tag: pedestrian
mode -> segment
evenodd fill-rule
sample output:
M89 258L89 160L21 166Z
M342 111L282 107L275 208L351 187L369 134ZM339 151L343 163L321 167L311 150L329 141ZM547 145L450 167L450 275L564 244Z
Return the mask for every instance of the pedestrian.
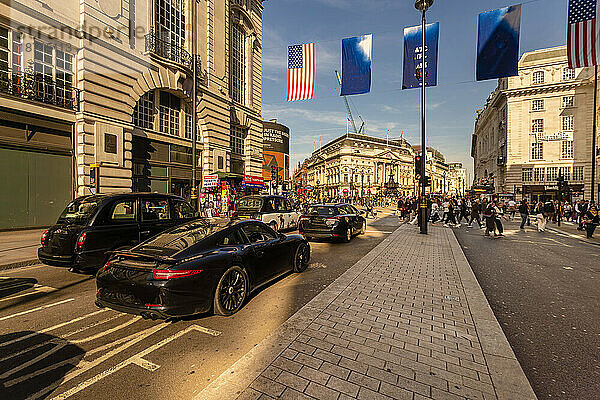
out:
M537 222L537 226L538 232L545 232L546 220L544 213L544 203L540 201L539 201L536 206L535 211Z
M584 217L585 219L585 227L587 235L586 234L587 238L592 238L594 232L596 228L600 222L600 217L598 213L598 209L594 201L590 201L590 203L586 213Z
M469 221L468 222L468 227L473 227L473 220L476 220L478 224L480 229L484 229L481 221L480 216L482 210L481 203L479 199L477 199L471 203L471 216Z
M510 217L512 220L515 216L517 205L515 200L511 199L508 202L508 209L510 216Z
M486 230L484 236L490 236L490 233L493 232L495 237L496 235L495 208L493 202L490 202L487 206L483 213L484 219L485 217L486 226Z
M519 211L521 218L520 230L524 230L524 227L529 218L529 205L526 199L523 199L518 207L518 211Z
M495 206L495 221L496 227L498 231L498 236L504 237L503 236L503 227L501 219L504 217L504 209L503 204L500 204Z

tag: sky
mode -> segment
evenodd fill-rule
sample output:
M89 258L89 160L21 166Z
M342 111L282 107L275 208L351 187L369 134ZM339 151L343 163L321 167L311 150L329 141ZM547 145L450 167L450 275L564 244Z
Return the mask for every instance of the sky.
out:
M360 123L359 114L365 122L366 134L383 138L390 128L390 137L397 138L402 135L412 144L420 144L420 89L402 90L403 28L420 24L420 14L414 7L414 0L265 0L263 16L263 96L262 113L265 120L275 119L290 128L290 141L291 169L295 170L298 163L311 155L315 141L321 140L324 144L346 133L346 110L334 70L341 71L341 38L373 33L371 93L349 97L351 108L358 127ZM444 154L447 162L462 162L471 174L473 162L470 156L470 145L476 114L497 84L497 80L475 82L476 45L477 41L477 16L481 12L516 4L501 0L436 0L427 13L427 23L440 21L438 65L438 85L427 89L427 145L436 148ZM567 0L535 0L523 2L520 41L520 55L528 51L566 44ZM312 100L286 102L287 78L287 45L315 42L316 70L315 94Z

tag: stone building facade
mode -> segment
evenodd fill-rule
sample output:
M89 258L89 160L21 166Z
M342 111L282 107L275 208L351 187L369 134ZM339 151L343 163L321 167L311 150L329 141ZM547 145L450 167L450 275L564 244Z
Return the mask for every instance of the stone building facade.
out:
M478 111L472 142L471 154L474 160L474 185L493 185L496 193L508 193L535 200L557 197L557 178L561 174L569 184L573 197L590 196L591 192L592 139L593 119L593 68L568 69L566 47L562 46L524 53L519 62L519 76L499 79L497 88L490 94L483 109Z
M100 191L104 193L135 190L167 192L189 196L192 164L198 163L198 184L203 174L218 173L222 178L261 174L262 151L261 82L262 48L262 0L47 0L16 0L0 4L0 158L1 178L11 178L0 199L5 227L42 226L55 220L60 209L74 196L90 194L90 166L99 165ZM192 91L194 77L193 59L197 66L197 126L193 128ZM198 160L192 160L192 129L198 132ZM34 184L22 178L34 174Z
M393 192L403 196L413 196L415 192L414 169L414 153L412 147L404 140L389 140L358 134L348 134L337 138L316 150L306 162L306 183L315 190L317 197L366 197L370 195L382 195Z

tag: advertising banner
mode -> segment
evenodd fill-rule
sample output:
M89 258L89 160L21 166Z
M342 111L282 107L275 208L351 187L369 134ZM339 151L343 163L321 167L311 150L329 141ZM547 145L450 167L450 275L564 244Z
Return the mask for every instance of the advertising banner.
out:
M244 181L243 181L246 187L259 188L264 188L264 179L263 177L255 176L245 175Z
M422 62L424 57L425 63L425 86L437 86L437 64L439 33L439 22L435 23L426 25L426 38L425 54L423 58L422 43L422 30L421 26L408 27L404 29L404 42L403 89L417 88L421 87Z
M486 12L479 14L478 25L477 66L476 78L478 81L482 80L493 79L518 75L519 38L520 34L521 6L520 4Z
M218 175L204 175L203 178L203 186L204 188L208 188L217 187L219 183L219 180Z
M272 173L273 169L279 177L281 182L289 180L289 151L290 145L289 128L281 124L274 122L263 122L263 178L269 181L273 179Z
M341 96L370 93L371 79L372 43L372 34L355 37L342 39L342 81Z

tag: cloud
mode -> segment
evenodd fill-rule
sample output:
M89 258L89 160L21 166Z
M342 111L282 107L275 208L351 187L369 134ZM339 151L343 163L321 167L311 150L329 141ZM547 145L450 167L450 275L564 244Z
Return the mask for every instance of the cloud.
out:
M342 112L328 111L315 111L298 107L276 106L272 106L264 103L262 109L263 116L268 119L269 117L281 119L296 119L300 118L311 122L324 123L331 125L337 125L345 127L346 123L346 114Z

